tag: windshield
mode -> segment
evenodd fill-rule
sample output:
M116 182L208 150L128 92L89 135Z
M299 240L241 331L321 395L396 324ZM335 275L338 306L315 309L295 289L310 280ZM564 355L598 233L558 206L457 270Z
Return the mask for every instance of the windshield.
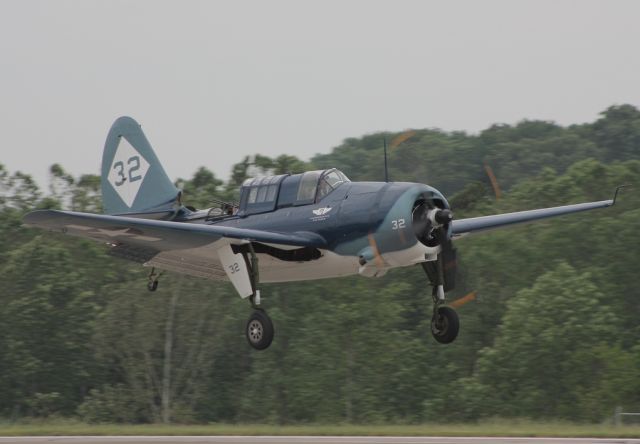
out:
M330 193L341 184L350 180L342 173L338 170L334 169L324 173L321 179L319 184L317 196L317 200L320 200L324 197Z
M303 174L299 185L297 197L297 201L306 201L313 200L315 197L318 184L318 180L322 172L320 171L310 171Z

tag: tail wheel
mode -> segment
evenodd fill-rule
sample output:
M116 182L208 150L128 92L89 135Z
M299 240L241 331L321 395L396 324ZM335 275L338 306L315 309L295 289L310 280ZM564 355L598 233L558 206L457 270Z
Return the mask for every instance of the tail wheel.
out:
M247 321L245 333L246 333L246 337L249 343L254 349L263 350L269 347L274 337L274 327L272 322L268 315L263 310L255 310Z
M431 324L431 329L434 339L440 343L447 344L453 342L457 337L459 330L459 319L457 313L453 308L446 306L441 306L436 309Z

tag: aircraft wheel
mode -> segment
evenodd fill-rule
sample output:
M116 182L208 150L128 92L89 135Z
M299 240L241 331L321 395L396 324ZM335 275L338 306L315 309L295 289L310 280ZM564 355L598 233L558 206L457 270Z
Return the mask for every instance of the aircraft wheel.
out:
M246 333L246 337L249 343L254 349L263 350L269 347L274 337L274 327L272 322L268 315L262 310L255 310L247 321L245 333Z
M459 330L459 319L457 313L453 308L446 306L441 306L437 308L432 319L431 326L432 334L435 340L441 343L446 344L453 342L457 337Z
M158 286L158 281L156 280L152 281L149 281L147 285L148 290L152 292L156 291Z

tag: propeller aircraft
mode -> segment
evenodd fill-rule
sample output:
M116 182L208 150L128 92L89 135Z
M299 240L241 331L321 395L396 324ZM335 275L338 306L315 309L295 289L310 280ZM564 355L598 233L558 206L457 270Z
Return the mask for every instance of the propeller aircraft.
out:
M436 341L449 344L458 336L459 322L455 309L446 303L445 295L455 287L456 261L454 239L477 232L615 205L619 187L612 199L608 200L456 220L446 198L436 189L426 184L398 182L351 182L344 173L335 168L295 174L285 174L248 179L241 185L239 204L221 202L212 208L198 210L183 203L182 193L170 180L137 122L129 117L121 117L114 122L107 136L102 158L101 183L104 214L39 209L23 217L26 225L94 240L106 244L111 255L151 267L147 289L154 291L158 285L158 269L219 281L230 281L240 297L249 301L254 309L246 324L245 335L250 345L259 351L268 348L274 337L274 325L261 305L259 283L302 281L354 275L378 277L397 267L421 265L432 288L433 308L431 331Z

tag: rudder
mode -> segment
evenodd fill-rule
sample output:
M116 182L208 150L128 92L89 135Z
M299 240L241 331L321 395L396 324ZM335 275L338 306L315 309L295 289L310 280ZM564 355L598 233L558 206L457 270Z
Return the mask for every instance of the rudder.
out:
M103 206L106 214L156 213L176 211L179 207L180 190L176 188L167 175L138 123L130 117L120 117L113 124L108 134L103 152L101 172L101 182Z

